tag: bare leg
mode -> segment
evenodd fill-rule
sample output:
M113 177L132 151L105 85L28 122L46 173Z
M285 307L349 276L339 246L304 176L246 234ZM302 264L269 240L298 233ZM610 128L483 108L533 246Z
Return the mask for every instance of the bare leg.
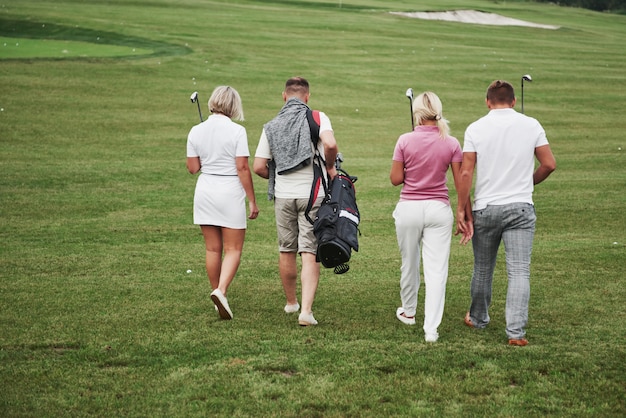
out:
M218 287L225 296L229 287L232 282L240 264L241 257L245 236L246 229L238 229L222 228L223 245L224 253L224 257L222 261L221 272L219 279L219 285Z
M205 240L206 256L206 267L207 273L212 289L218 289L221 271L222 248L223 250L222 237L222 232L220 227L205 225L201 225L201 229Z
M312 311L312 307L318 285L320 272L320 264L316 260L315 254L303 252L301 253L302 265L301 279L302 285L302 314L310 314Z
M282 283L288 305L293 305L297 303L297 264L296 253L284 252L280 252L279 259L279 270Z

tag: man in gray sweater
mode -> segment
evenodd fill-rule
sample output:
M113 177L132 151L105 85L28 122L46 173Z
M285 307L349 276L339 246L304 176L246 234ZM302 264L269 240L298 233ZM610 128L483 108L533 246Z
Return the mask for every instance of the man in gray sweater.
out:
M256 152L253 167L254 172L263 178L269 179L269 197L274 199L275 213L279 247L279 270L286 298L285 313L297 313L300 309L296 293L297 287L297 254L301 255L302 267L301 275L302 307L298 320L301 326L317 325L312 309L320 273L320 264L316 261L317 241L313 232L313 226L307 219L305 215L313 187L318 188L312 193L317 197L310 212L310 217L314 218L325 195L324 190L319 184L314 184L313 156L316 152L307 116L309 95L309 83L302 77L293 77L287 80L282 96L285 103L277 116L265 125ZM317 150L324 160L323 169L324 175L331 179L337 175L335 164L337 145L329 118L323 112L319 112L319 141L317 141Z

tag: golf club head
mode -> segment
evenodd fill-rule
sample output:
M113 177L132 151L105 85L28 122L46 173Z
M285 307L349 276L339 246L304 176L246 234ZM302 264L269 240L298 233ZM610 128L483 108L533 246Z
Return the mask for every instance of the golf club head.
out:
M341 153L339 153L336 155L335 162L335 167L337 170L341 169L341 164L344 160L343 161L343 157Z
M413 94L413 90L412 88L408 88L405 94L407 98L408 98L410 103L411 119L412 130L414 129L415 125L414 126L413 113L413 98L414 100Z
M190 97L191 102L193 103L197 102L198 98L198 92L196 91L192 93Z

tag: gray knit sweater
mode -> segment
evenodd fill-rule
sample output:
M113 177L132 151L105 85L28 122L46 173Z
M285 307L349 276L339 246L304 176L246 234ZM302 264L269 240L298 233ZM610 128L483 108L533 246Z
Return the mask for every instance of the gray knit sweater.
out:
M313 150L310 129L306 113L309 108L305 103L296 98L289 98L276 117L263 126L273 158L270 164L268 198L273 199L274 182L276 174L281 175L287 174L291 171L301 168L311 163L313 155Z

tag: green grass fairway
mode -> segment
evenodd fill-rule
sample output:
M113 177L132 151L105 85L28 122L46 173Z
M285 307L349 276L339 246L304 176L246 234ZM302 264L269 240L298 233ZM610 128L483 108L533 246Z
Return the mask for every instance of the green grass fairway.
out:
M39 40L41 39L6 38L0 37L0 59L9 59L67 58L111 57L122 56L134 56L148 54L153 51L148 50L110 45L98 45L93 43L70 41Z
M317 1L22 0L0 4L0 417L110 416L243 417L622 417L626 415L626 116L626 16L524 1L388 0ZM437 344L423 342L422 286L416 326L408 327L398 321L400 258L391 214L401 192L388 181L393 149L399 135L411 129L405 89L432 90L440 96L454 136L462 142L466 125L485 114L484 93L490 81L502 77L519 86L522 74L531 74L534 82L525 84L525 112L542 122L558 162L557 171L534 192L538 223L533 255L528 347L508 347L504 329L505 267L503 250L497 264L490 326L481 332L466 328L462 319L468 307L473 252L453 239L445 312ZM204 247L199 227L192 225L192 201L196 178L185 170L185 138L199 116L189 94L198 91L206 118L206 103L215 85L232 84L242 95L250 150L254 155L263 124L279 111L284 80L298 74L312 82L310 106L329 114L348 172L359 177L356 187L362 217L360 245L345 276L324 269L314 307L318 327L298 328L297 317L284 314L272 204L265 199L267 181L254 177L261 215L249 223L241 266L228 295L235 320L222 322L214 311L204 265ZM560 28L556 30L419 20L395 15L390 11L441 11L473 9Z

